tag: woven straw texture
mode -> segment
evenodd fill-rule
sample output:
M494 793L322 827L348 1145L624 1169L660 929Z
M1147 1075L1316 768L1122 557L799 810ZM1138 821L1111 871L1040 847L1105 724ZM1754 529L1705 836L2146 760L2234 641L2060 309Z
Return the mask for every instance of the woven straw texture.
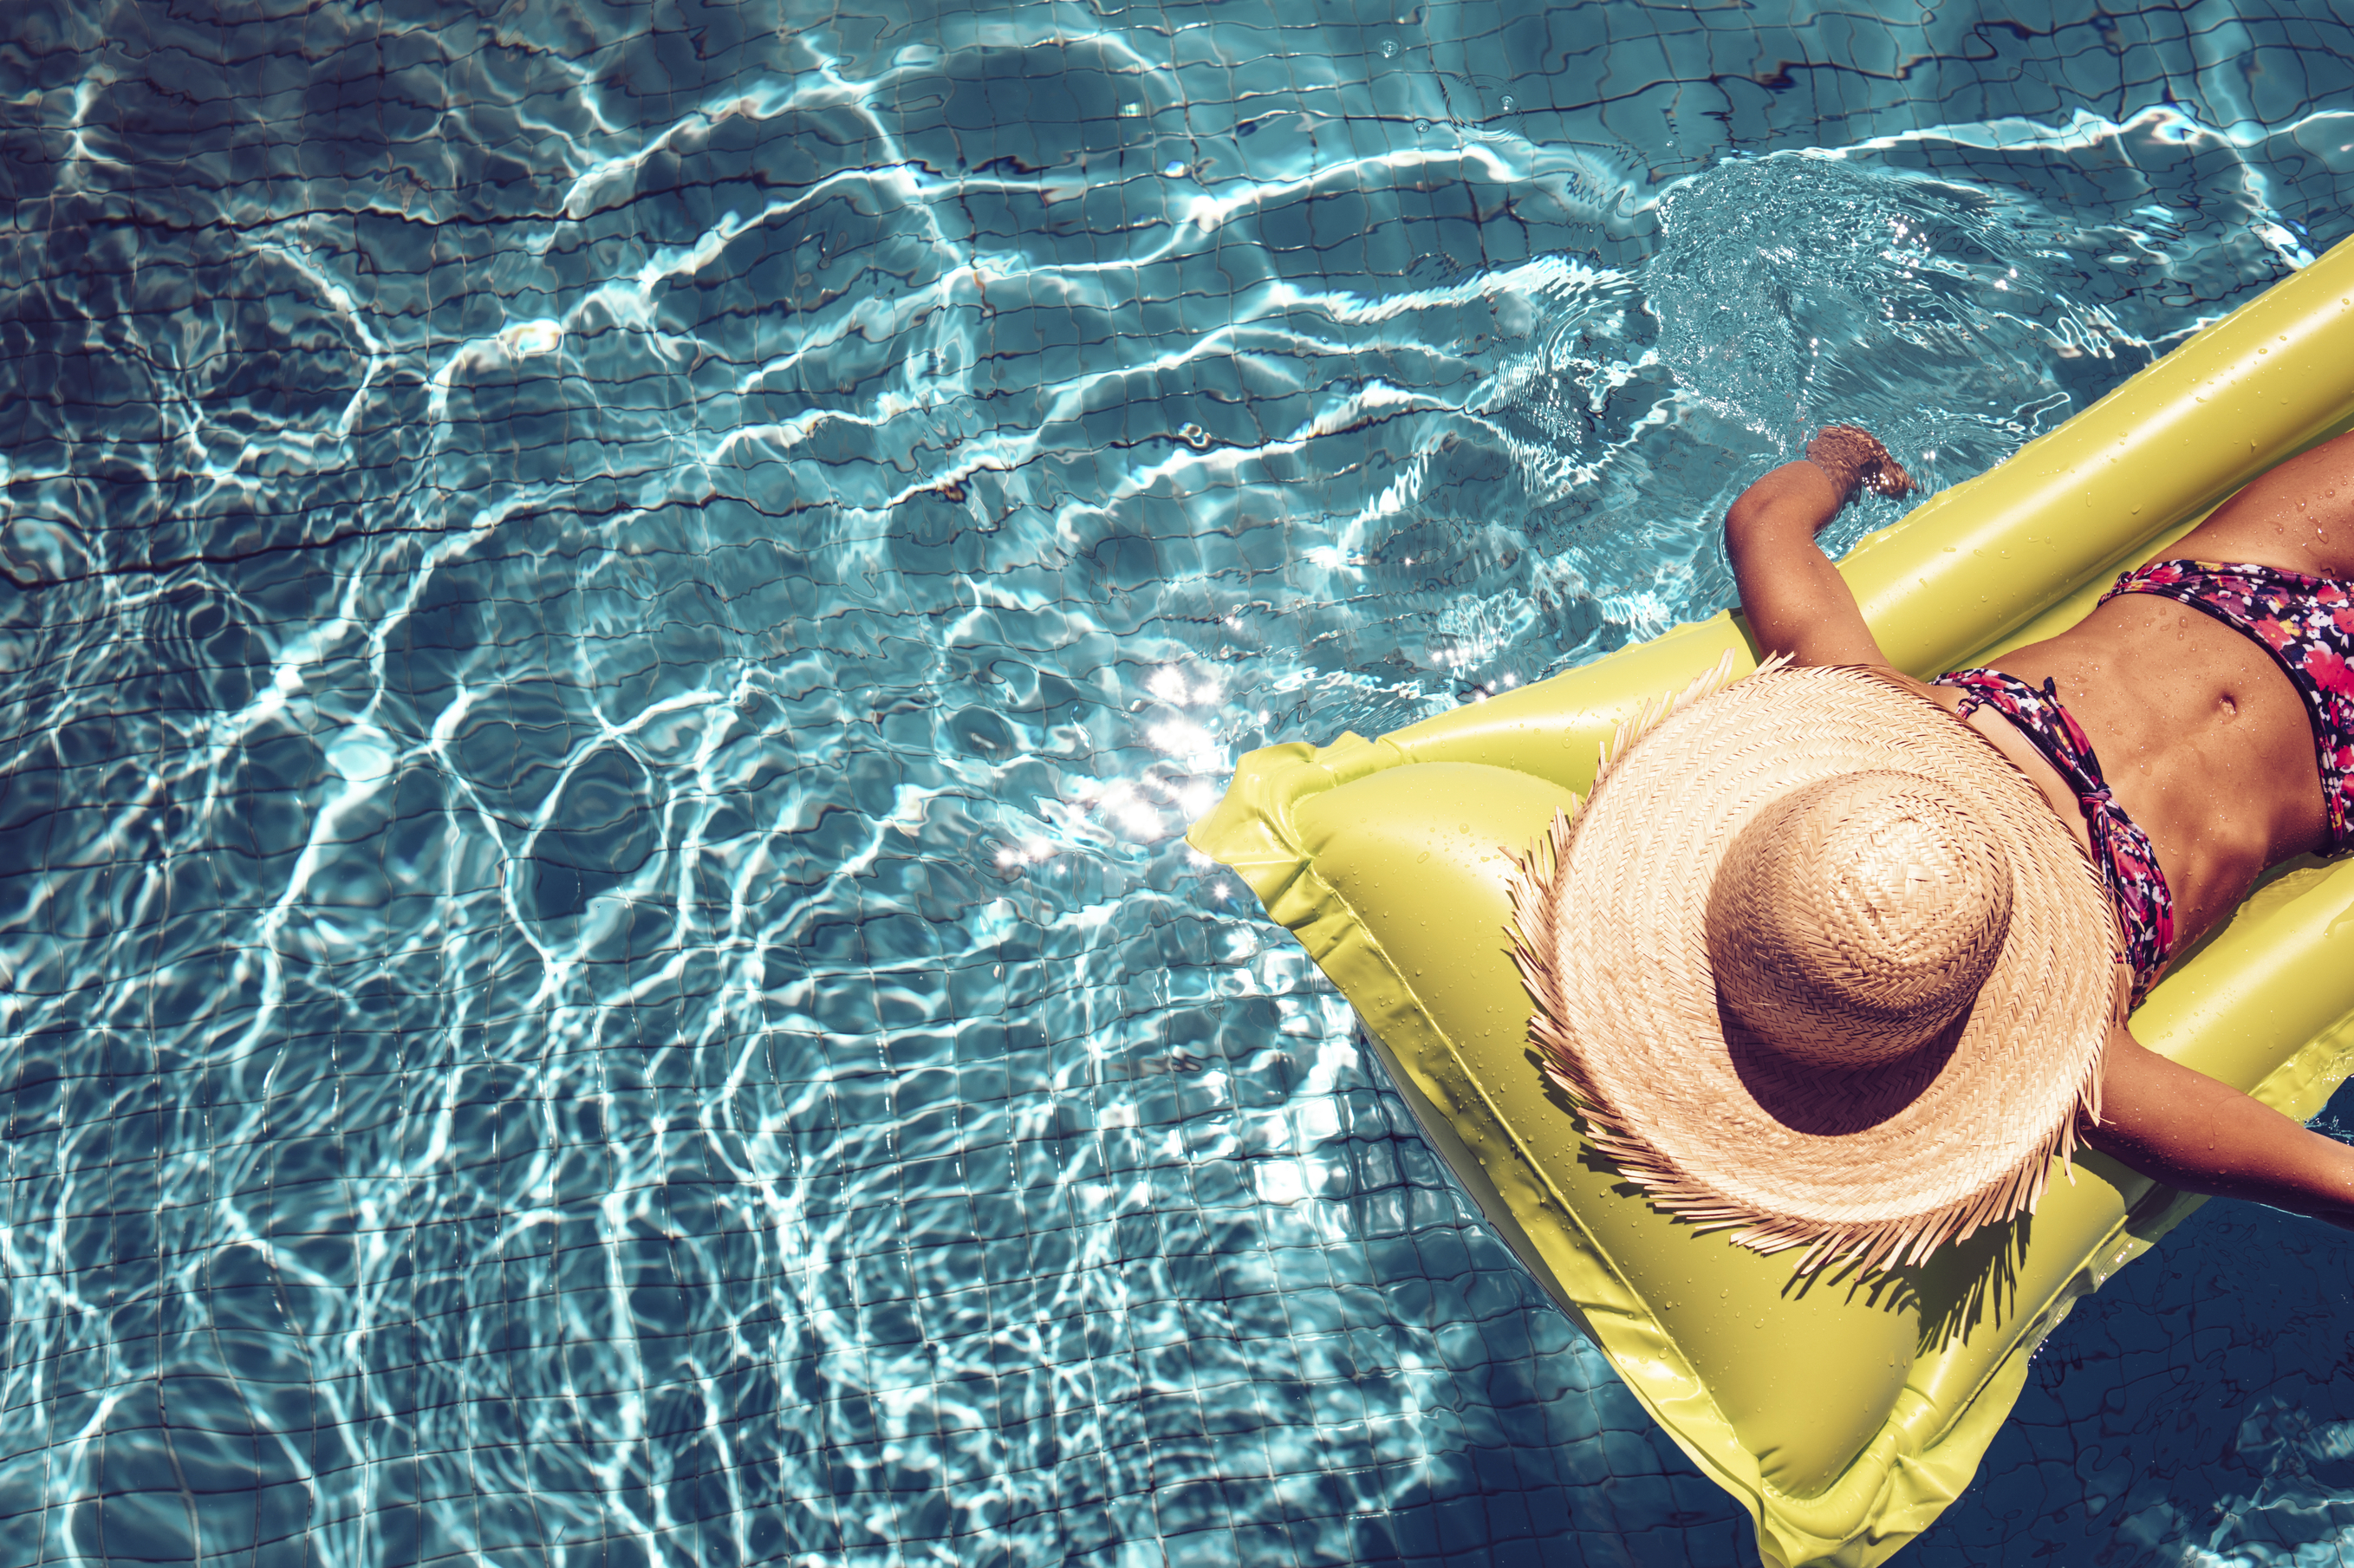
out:
M1526 860L1516 893L1516 956L1537 1010L1531 1031L1556 1081L1580 1104L1593 1143L1662 1208L1762 1253L1801 1247L1800 1273L1847 1258L1871 1267L1921 1262L1939 1245L2033 1208L2054 1157L2072 1154L2078 1107L2097 1115L2100 1057L2116 1009L2119 938L2098 874L2036 788L1981 736L1921 695L1859 669L1770 667L1719 691L1708 680L1622 731L1587 802ZM1877 1065L1845 1068L1802 1061L1754 1035L1722 998L1710 950L1710 909L1729 853L1748 825L1804 792L1837 791L1861 773L1883 810L1913 818L1969 916L1928 935L1929 950L1862 988L1882 991L1892 1028L1928 1041ZM1765 882L1746 874L1717 918L1719 955ZM1944 854L1973 828L1985 833L1988 854ZM1953 986L1953 970L1985 971L1973 997ZM1828 1047L1840 1060L1869 1059L1853 1040ZM1743 998L1753 1022L1774 998ZM1744 964L1740 984L1755 992L1762 976Z

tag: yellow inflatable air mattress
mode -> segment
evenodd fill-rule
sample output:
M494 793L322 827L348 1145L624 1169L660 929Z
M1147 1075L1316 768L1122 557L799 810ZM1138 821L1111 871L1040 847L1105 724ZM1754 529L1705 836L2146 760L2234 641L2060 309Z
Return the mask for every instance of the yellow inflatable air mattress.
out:
M1923 1531L1966 1486L2023 1384L2031 1351L2078 1296L2097 1287L2196 1205L2094 1155L2052 1183L2033 1217L1946 1249L1924 1267L1881 1277L1794 1279L1788 1260L1749 1253L1658 1213L1587 1150L1529 1054L1526 1000L1507 950L1509 861L1589 786L1600 745L1649 698L1683 687L1730 651L1744 669L1756 661L1738 620L1722 614L1539 684L1370 740L1269 747L1245 757L1223 802L1191 832L1193 845L1235 870L1349 998L1428 1136L1526 1266L1607 1354L1635 1393L1691 1457L1752 1512L1766 1564L1877 1564ZM2354 244L2349 242L2206 330L1987 474L1942 493L1857 547L1840 566L1893 662L1925 678L2073 625L2117 571L2148 559L2253 475L2354 420ZM2132 1024L2144 1043L2301 1118L2316 1114L2349 1069L2354 1028L2354 863L2306 863L2279 872L2152 992Z

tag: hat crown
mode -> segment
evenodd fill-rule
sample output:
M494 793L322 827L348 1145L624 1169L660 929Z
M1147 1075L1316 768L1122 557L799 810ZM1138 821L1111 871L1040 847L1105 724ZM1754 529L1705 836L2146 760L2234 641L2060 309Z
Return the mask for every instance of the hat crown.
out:
M1746 1031L1794 1061L1817 1068L1861 1069L1902 1058L1942 1033L1967 1009L2001 953L2012 907L2012 873L1998 840L1955 793L1927 778L1894 771L1863 771L1826 779L1793 790L1763 809L1736 836L1719 870L1706 915L1705 939L1721 1003Z

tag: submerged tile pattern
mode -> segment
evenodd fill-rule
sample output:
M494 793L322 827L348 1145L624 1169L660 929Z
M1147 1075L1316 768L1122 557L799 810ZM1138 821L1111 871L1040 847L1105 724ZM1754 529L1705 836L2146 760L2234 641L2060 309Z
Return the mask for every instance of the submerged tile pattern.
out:
M0 1091L6 1139L0 1562L1742 1563L1748 1531L1485 1233L1353 1044L1351 1018L1290 945L1173 837L1244 746L1378 728L1544 673L1725 600L1706 520L1810 418L1864 412L1943 480L1967 474L2347 230L2349 30L2324 7L1940 8L1912 23L1806 7L1310 4L627 7L526 0L505 5L20 4L0 35ZM2346 1521L2348 1280L2332 1234L2218 1207L2064 1326L1981 1478L1915 1561L2335 1562ZM1734 267L1719 156L1844 147L1843 165L1773 166L1805 284ZM1925 267L1831 244L1893 214L1924 224ZM1739 301L1737 355L1699 307Z

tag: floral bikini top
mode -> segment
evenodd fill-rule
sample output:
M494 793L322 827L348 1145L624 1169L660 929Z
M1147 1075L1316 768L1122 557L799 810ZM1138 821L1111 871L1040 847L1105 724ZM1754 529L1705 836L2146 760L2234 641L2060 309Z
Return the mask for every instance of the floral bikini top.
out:
M1979 668L1950 672L1935 683L1962 692L1958 711L1965 718L1979 705L1990 706L2010 722L2075 791L2087 823L2094 858L2122 927L2126 959L2133 970L2133 1003L2137 1006L2171 958L2174 938L2173 899L2148 836L2113 800L2089 740L2058 699L2055 683L2048 678L2041 690L2000 670Z

